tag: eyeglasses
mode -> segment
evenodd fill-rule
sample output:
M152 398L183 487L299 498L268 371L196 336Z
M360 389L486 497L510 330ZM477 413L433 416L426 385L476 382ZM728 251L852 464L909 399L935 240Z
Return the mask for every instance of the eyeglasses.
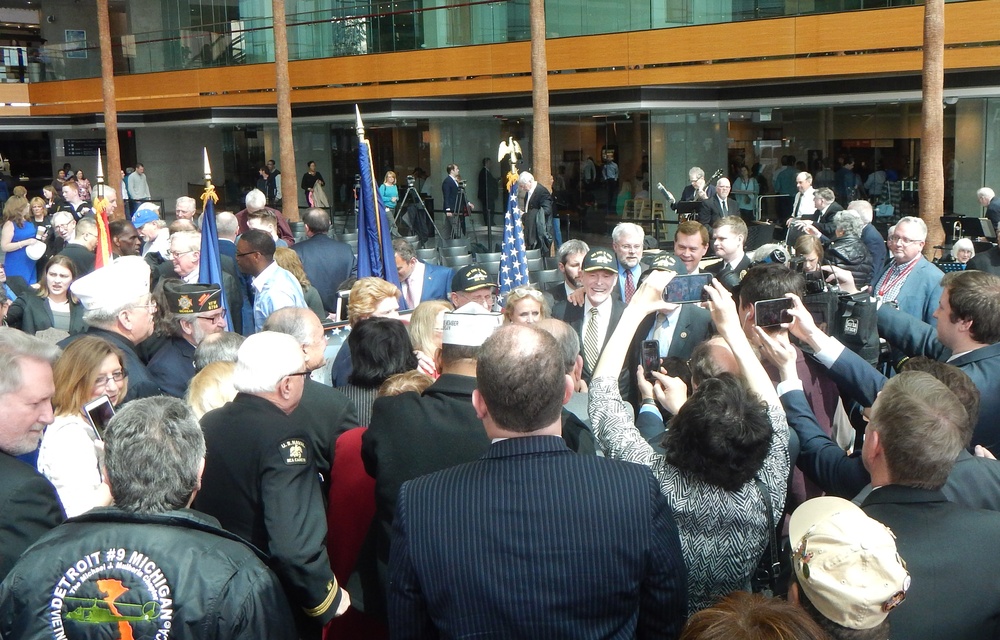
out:
M257 253L261 253L258 251L248 251L250 252L238 253L237 252L236 257L243 257Z
M103 375L95 379L94 384L94 389L104 389L112 379L116 384L121 382L128 376L126 368L123 368L113 372L109 375Z
M543 294L536 289L524 287L520 287L512 290L512 296L517 297L530 297L539 302L543 300Z
M170 250L167 251L167 257L171 259L177 257L193 253L199 250L194 249L190 250L177 252Z
M135 305L131 308L136 309L143 308L147 310L151 314L156 311L158 305L155 300L156 299L151 299L148 303Z
M915 239L908 239L901 236L896 235L892 235L888 237L889 243L898 243L907 246L919 242L923 242L923 240Z
M204 320L208 322L213 324L225 322L227 315L227 311L223 308L221 312L216 315L196 315L195 317L200 320Z
M304 377L310 375L312 371L300 371L302 372L297 372L291 373L286 375L286 377L296 377L300 376Z

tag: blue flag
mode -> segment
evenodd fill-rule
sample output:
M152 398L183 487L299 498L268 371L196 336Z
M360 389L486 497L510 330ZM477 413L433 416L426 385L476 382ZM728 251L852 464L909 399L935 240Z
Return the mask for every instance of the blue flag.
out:
M518 208L517 197L518 183L514 182L511 187L509 195L508 205L504 218L504 227L501 259L498 280L499 294L500 298L499 303L502 307L506 295L512 290L529 284L522 218L522 211Z
M214 210L215 195L213 186L208 188L204 197L204 209L201 222L201 244L199 268L199 284L213 284L219 286L221 290L221 304L226 311L227 331L233 331L232 318L232 313L241 313L241 309L231 310L226 298L226 290L224 284L217 228Z
M381 278L399 287L400 283L396 267L388 217L382 206L378 196L369 142L363 138L359 138L360 194L357 219L358 225L357 274L358 278L372 276Z

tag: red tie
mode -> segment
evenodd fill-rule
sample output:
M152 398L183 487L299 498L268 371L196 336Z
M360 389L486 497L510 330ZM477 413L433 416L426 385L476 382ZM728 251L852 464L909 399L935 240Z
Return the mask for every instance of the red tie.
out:
M630 269L627 269L625 276L625 302L629 303L634 294L636 289L632 273Z

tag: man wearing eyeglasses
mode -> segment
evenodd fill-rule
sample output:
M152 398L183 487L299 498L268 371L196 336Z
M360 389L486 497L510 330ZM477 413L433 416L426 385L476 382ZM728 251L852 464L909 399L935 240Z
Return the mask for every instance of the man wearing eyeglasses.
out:
M163 282L163 296L168 308L166 333L171 337L158 349L149 362L148 370L165 394L180 398L184 397L188 384L195 373L194 362L195 349L209 335L225 331L227 327L227 311L221 304L221 290L217 285L187 284L171 278Z
M941 296L943 272L922 256L927 234L926 224L920 218L907 216L901 219L889 233L888 248L891 260L876 282L874 294L884 304L892 304L900 310L932 326L937 326L934 314Z
M350 596L339 585L331 569L326 547L327 528L324 504L317 479L308 435L289 416L301 402L305 378L309 373L301 345L290 335L266 331L248 337L239 350L233 382L238 393L233 401L204 415L201 421L206 441L206 462L201 489L192 507L218 519L224 528L270 554L270 567L278 574L297 619L300 638L318 638L324 624L350 607Z
M93 217L88 216L76 222L74 236L59 253L71 259L77 270L78 277L86 275L94 271L95 263L95 251L97 244L97 226Z
M632 223L619 223L612 232L613 246L618 262L618 287L615 297L627 304L637 288L640 274L649 269L649 266L640 262L643 253L644 231L640 226Z
M58 344L63 348L77 338L87 335L95 335L105 339L123 352L125 368L129 375L128 391L122 403L138 398L160 395L163 393L138 354L137 346L152 335L154 328L156 305L149 292L150 268L145 260L137 256L126 256L73 282L70 289L84 307L84 320L88 326L85 332L69 336Z

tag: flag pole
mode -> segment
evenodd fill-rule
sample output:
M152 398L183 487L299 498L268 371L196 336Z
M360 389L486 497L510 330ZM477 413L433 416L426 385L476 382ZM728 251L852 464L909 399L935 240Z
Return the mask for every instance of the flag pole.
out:
M221 254L215 217L214 206L218 199L212 181L211 170L207 148L203 147L203 165L205 188L201 198L203 206L203 211L201 221L201 242L199 266L199 283L217 285L221 291L221 303L226 312L227 331L233 331L233 313L242 313L242 309L233 309L227 300L225 282L222 269Z

